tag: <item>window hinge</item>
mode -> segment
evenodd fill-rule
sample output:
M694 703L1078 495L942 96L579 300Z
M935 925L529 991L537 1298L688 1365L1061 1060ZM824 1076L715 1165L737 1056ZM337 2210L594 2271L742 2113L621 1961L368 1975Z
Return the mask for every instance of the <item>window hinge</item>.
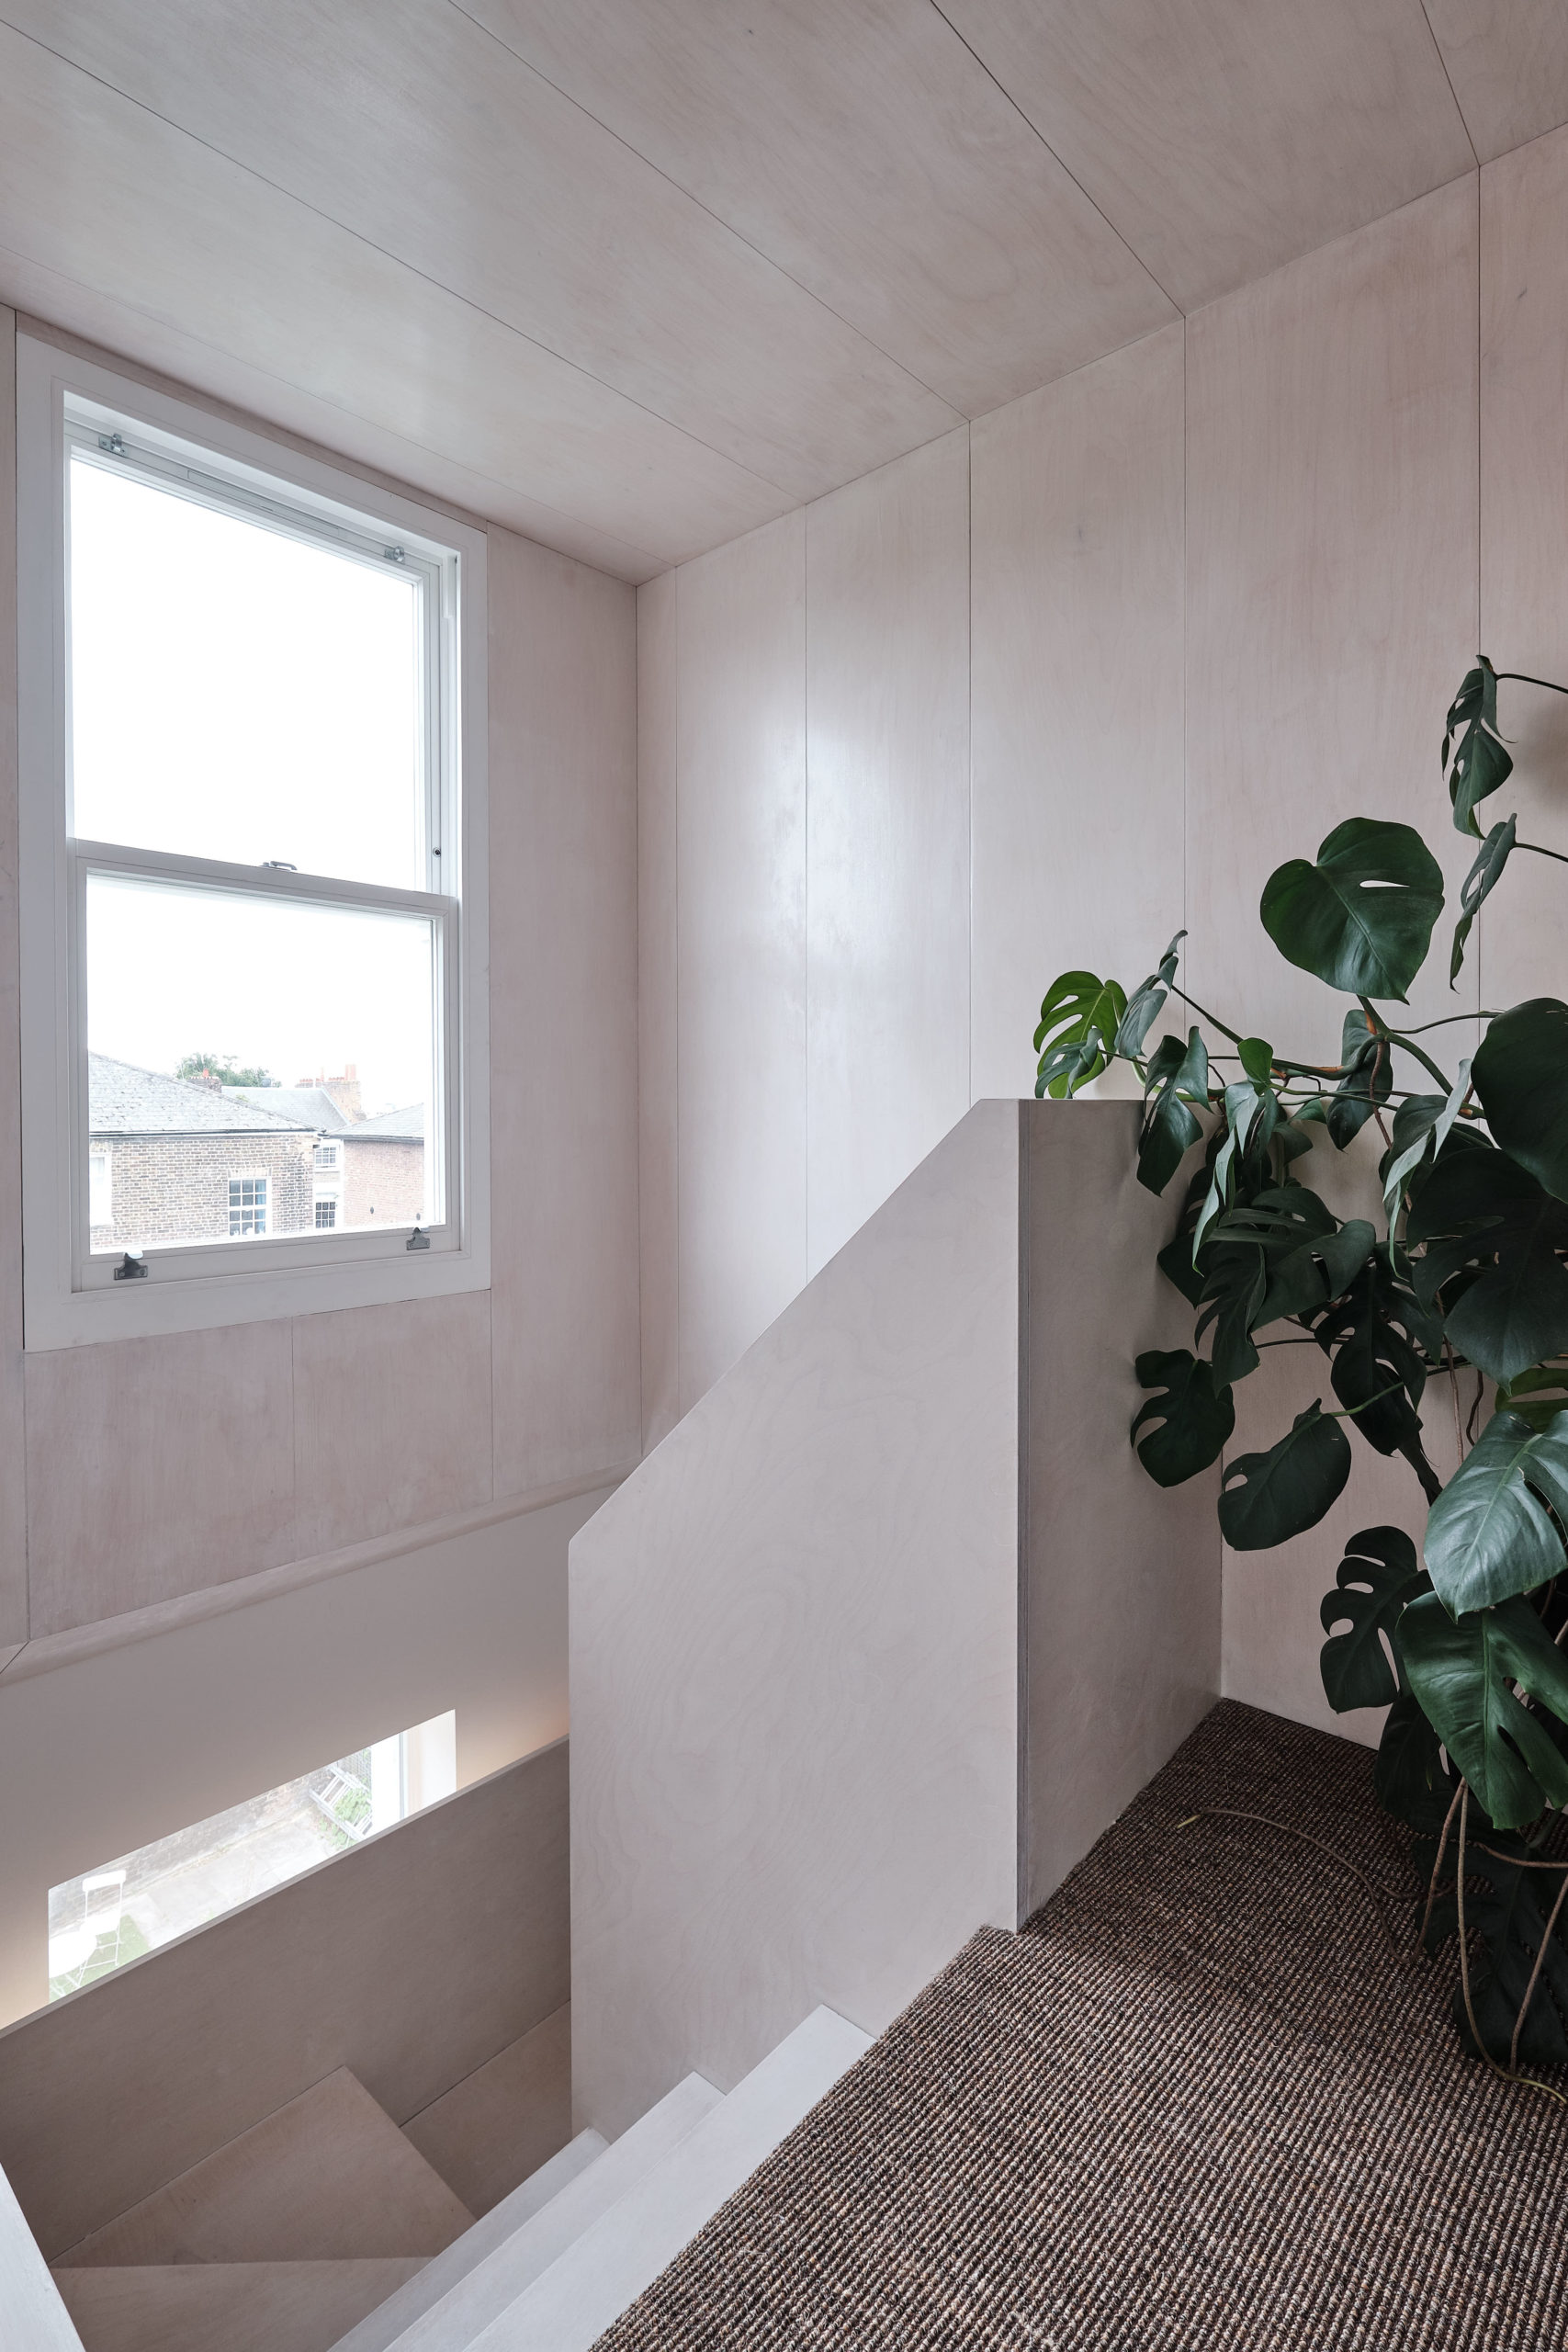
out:
M97 437L97 445L103 452L118 457L125 457L128 453L122 434L117 431L107 434L100 434Z
M120 1264L113 1269L113 1279L117 1282L146 1278L150 1271L141 1253L128 1250L124 1254Z
M431 1246L430 1238L417 1224L404 1246L408 1251L422 1250L428 1250Z

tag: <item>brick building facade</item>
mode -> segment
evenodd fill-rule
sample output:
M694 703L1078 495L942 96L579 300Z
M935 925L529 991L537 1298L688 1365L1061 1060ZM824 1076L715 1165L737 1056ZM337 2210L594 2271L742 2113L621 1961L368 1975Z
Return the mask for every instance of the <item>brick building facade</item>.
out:
M89 1055L89 1224L94 1251L344 1228L411 1226L425 1216L423 1114L419 1106L367 1119L361 1114L356 1074L300 1088L234 1089L183 1080L97 1055Z

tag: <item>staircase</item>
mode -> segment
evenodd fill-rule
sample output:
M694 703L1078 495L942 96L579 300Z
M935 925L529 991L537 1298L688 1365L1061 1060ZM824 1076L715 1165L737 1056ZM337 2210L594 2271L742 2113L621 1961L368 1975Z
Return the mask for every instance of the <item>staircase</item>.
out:
M347 2069L335 2074L57 2258L52 2275L87 2352L586 2352L864 2051L869 2038L828 2009L818 2007L725 2097L693 2073L612 2143L585 2130L478 2221Z

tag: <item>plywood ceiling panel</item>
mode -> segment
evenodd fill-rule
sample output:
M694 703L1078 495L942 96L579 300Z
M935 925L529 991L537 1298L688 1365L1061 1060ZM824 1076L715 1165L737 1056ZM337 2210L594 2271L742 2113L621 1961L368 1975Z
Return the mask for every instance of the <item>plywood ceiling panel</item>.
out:
M95 294L107 294L247 362L259 387L280 375L325 401L453 458L478 476L525 482L532 496L670 561L751 527L791 504L788 495L248 172L13 31L0 27L0 243Z
M776 0L745 10L698 0L0 0L0 293L67 328L634 580L740 535L1412 200L1568 117L1568 0Z
M1175 312L1135 257L930 0L789 0L760 9L718 9L700 0L459 0L468 12L763 254L967 415L984 412L1167 322Z
M1426 0L1427 12L1480 161L1487 162L1568 121L1568 8L1563 0Z
M147 11L131 0L99 0L62 12L53 0L7 0L5 17L90 72L361 238L799 500L813 497L954 424L956 413L456 8L422 0L160 0L157 41L147 41Z
M1419 0L941 0L947 16L1179 307L1187 311L1411 200L1473 167L1474 156Z

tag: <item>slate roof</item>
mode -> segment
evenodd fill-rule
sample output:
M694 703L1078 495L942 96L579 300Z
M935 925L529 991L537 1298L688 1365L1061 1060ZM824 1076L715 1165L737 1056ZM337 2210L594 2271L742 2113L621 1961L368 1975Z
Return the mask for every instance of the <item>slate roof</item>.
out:
M350 1141L388 1140L423 1142L424 1138L424 1110L422 1103L390 1111L375 1117L353 1123L344 1130Z
M345 1118L326 1091L319 1087L273 1087L263 1089L224 1088L221 1091L232 1101L283 1116L289 1125L303 1125L329 1134L341 1134L355 1124Z
M191 1083L100 1055L89 1054L89 1129L94 1136L142 1136L157 1134L228 1134L302 1130L313 1123L294 1116L279 1115L229 1097L225 1091Z

